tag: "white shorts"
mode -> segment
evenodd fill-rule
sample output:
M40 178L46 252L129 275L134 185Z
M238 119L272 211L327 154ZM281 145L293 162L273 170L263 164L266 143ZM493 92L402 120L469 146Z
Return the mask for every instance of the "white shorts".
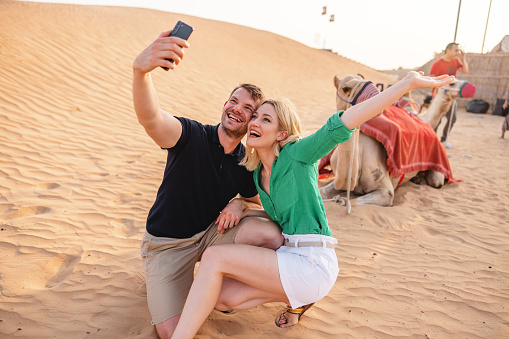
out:
M337 278L339 271L337 258L333 248L321 247L292 247L282 246L276 251L278 260L280 278L285 292L290 302L291 308L297 308L317 301L326 296L333 286ZM337 240L331 237L317 234L297 235L288 235L283 233L283 235L289 242L322 241L329 243L337 244Z

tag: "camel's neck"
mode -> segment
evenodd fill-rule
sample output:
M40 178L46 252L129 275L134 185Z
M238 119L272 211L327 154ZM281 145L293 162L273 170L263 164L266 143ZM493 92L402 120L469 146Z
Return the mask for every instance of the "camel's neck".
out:
M446 95L440 90L437 96L433 100L427 112L423 115L419 116L422 120L426 122L434 129L438 126L440 119L450 108L453 100L450 96Z
M360 129L356 129L350 139L343 143L339 143L334 154L331 158L331 166L335 175L334 185L337 190L354 190L358 182L359 170L359 149ZM350 185L348 180L351 172ZM350 173L350 166L352 167Z

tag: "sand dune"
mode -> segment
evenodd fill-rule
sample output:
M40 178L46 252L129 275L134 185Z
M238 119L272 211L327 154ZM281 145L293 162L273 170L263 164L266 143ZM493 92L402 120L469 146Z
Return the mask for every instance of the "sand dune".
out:
M176 72L155 71L153 75L164 109L207 123L217 123L222 105L233 87L242 82L258 83L269 95L282 95L294 101L307 131L315 131L335 109L335 99L332 76L361 73L376 83L393 84L394 78L327 51L316 50L277 35L240 26L182 15L143 9L49 4L2 1L0 5L0 336L35 338L131 337L155 338L149 315L139 248L147 214L160 183L166 155L153 143L136 120L131 99L131 66L135 56L162 32L181 19L196 27L184 60ZM230 315L213 312L198 334L200 338L397 338L509 338L509 208L508 141L499 139L502 117L461 112L450 138L456 148L448 151L454 176L464 181L438 190L409 183L397 189L394 207L356 207L349 216L343 206L325 203L332 230L341 243L337 250L341 271L337 282L330 294L309 311L298 326L286 330L277 328L272 321L282 304L269 304Z

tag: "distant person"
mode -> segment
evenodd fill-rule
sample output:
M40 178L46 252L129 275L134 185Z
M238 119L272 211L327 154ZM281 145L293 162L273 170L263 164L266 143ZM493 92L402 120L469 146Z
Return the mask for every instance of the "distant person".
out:
M504 139L505 131L509 129L509 88L506 92L506 93L504 96L505 100L503 105L502 108L502 115L506 115L505 116L502 126L502 131L501 138Z
M461 50L456 42L451 42L446 46L445 55L434 62L431 68L430 73L431 76L438 76L446 74L456 76L458 71L465 74L468 73L468 65L466 60L464 51ZM441 141L446 148L454 148L447 140L449 134L457 118L457 104L454 100L451 107L445 116L446 116L447 122L443 129ZM435 129L437 133L440 122Z
M347 110L334 113L322 127L310 136L301 139L299 119L290 103L279 100L266 100L254 113L248 127L247 156L244 163L248 169L254 170L253 175L265 211L261 210L246 210L244 214L270 217L282 227L285 243L280 249L274 251L259 247L234 244L211 246L205 252L185 305L180 321L174 333L173 339L190 339L194 337L213 309L246 309L270 302L285 302L290 306L275 319L278 327L290 327L298 322L302 314L331 290L335 283L339 269L334 248L338 242L332 235L318 187L318 160L329 153L338 143L347 141L358 126L377 115L396 100L412 89L442 86L454 80L452 76L424 77L421 73L410 72L405 78L379 94Z
M176 37L168 37L169 32L164 32L137 57L133 64L133 102L138 120L155 143L167 152L167 160L161 185L147 219L146 230L141 243L141 253L145 273L148 305L158 336L162 338L170 338L178 322L193 279L195 265L207 247L219 244L242 244L268 247L273 253L284 242L279 226L270 220L259 218L240 219L243 212L249 205L248 201L261 205L253 179L252 173L240 164L245 155L245 148L240 141L246 134L248 122L263 99L263 92L256 85L243 84L232 91L222 110L221 122L216 125L205 125L185 117L176 117L160 108L158 96L151 78L150 72L161 66L173 69L179 64L184 55L183 48L190 47L186 41ZM200 98L200 105L208 105L207 101ZM197 81L194 91L200 91L200 85ZM174 96L180 95L176 90ZM170 57L175 63L169 62Z

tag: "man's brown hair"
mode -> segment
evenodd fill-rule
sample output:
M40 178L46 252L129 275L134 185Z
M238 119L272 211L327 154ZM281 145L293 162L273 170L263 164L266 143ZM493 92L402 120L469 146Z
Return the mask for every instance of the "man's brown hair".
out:
M247 90L250 94L253 100L254 100L259 104L265 99L264 95L262 91L258 86L251 84L249 84L245 83L238 86L231 92L230 97L232 96L234 92L240 88L243 88Z
M452 46L458 45L459 45L459 44L455 42L452 42L448 44L447 43L446 50L450 50L454 47Z

